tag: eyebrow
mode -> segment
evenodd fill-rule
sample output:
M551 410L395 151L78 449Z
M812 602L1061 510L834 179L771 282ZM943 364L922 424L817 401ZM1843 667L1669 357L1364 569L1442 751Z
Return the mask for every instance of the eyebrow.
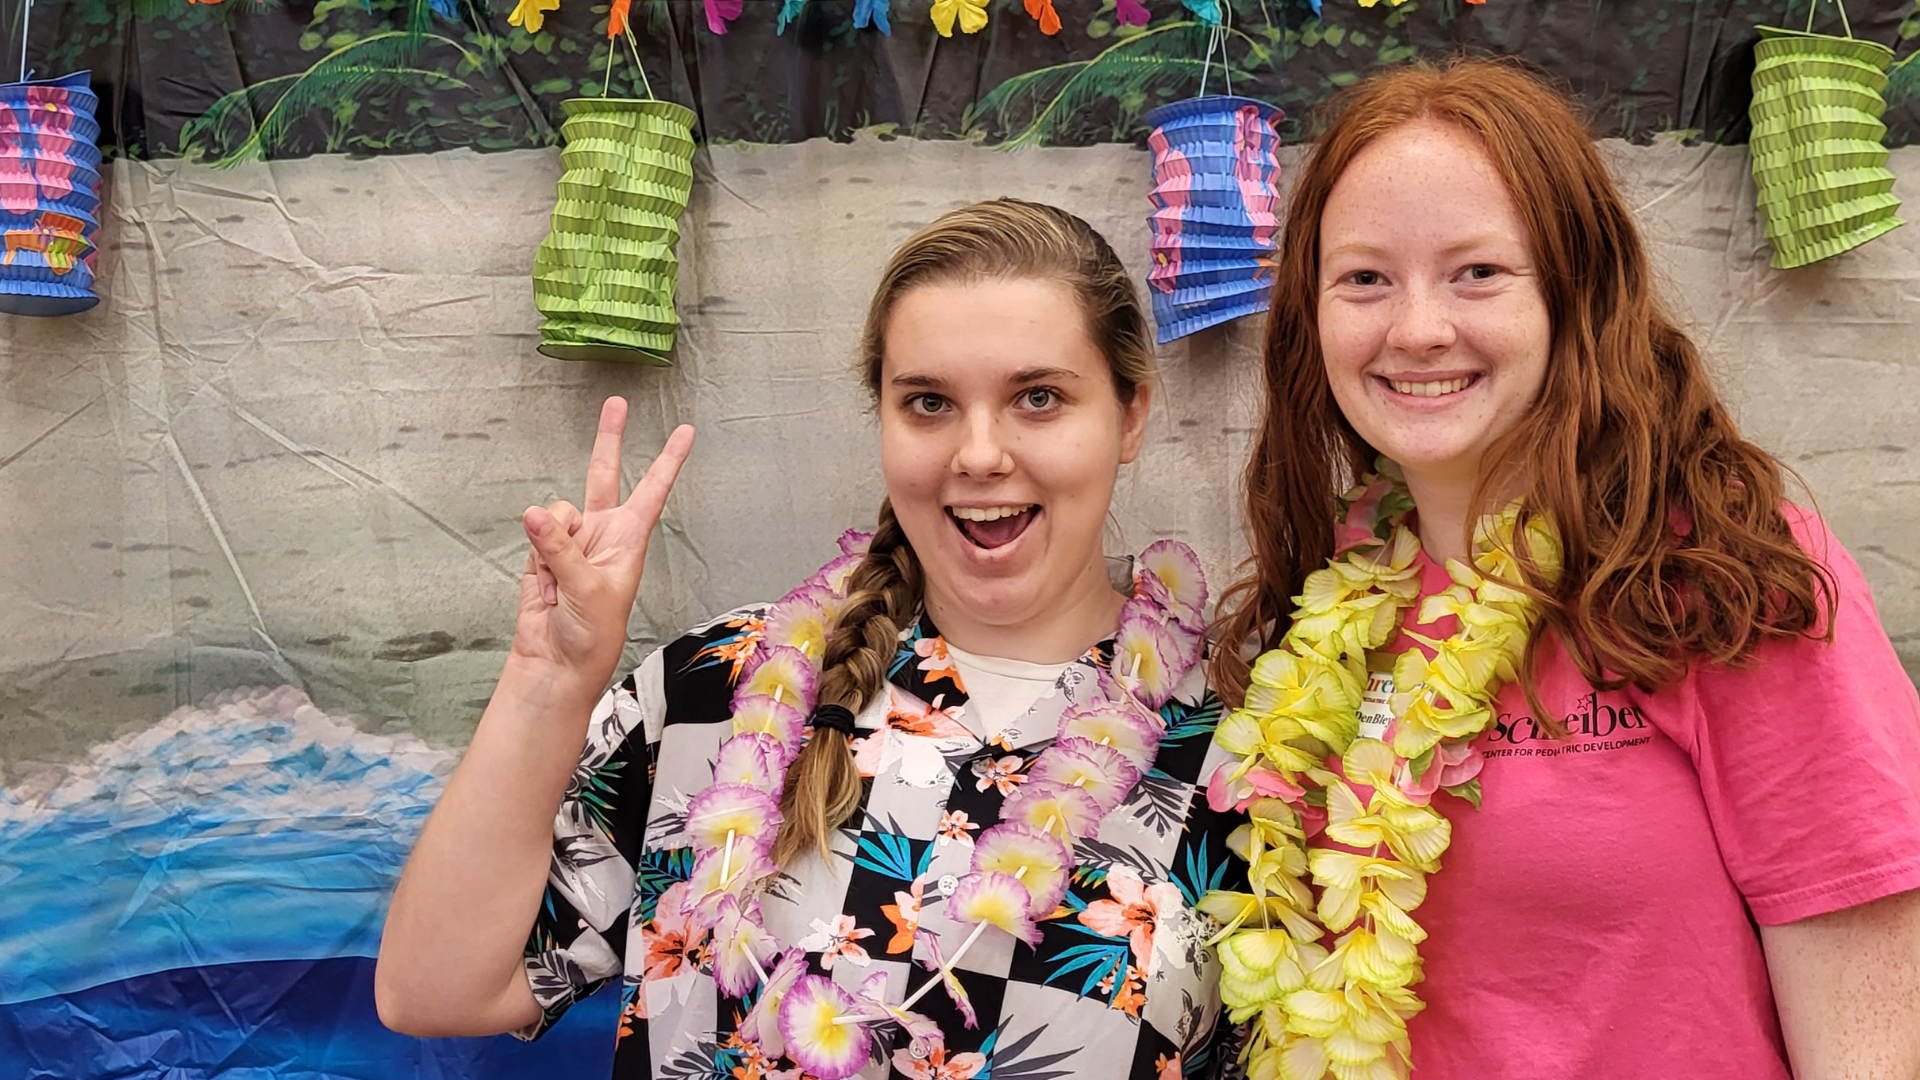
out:
M1018 370L1007 380L1010 385L1021 385L1046 380L1078 380L1083 378L1081 373L1069 369L1057 367L1035 367ZM944 380L932 375L906 373L894 377L890 382L893 387L917 389L938 389L945 385Z
M1475 234L1441 249L1442 257L1452 257L1474 248L1496 246L1508 242L1509 238L1495 231ZM1320 256L1323 260L1341 256L1356 256L1366 258L1377 258L1388 254L1388 249L1372 244L1349 242L1322 252Z

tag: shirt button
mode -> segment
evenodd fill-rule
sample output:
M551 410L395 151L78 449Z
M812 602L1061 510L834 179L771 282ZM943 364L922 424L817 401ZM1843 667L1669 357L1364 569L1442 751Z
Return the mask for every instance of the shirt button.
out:
M941 876L937 883L939 889L942 895L950 897L957 890L958 880L956 876L950 874Z

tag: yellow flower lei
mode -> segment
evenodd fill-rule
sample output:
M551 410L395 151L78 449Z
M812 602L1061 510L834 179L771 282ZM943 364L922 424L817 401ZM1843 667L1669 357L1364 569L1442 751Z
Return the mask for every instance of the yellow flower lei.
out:
M1216 772L1208 792L1217 809L1242 808L1249 817L1229 838L1229 847L1247 863L1252 894L1214 891L1199 906L1221 922L1222 997L1235 1023L1258 1017L1241 1056L1251 1080L1405 1080L1412 1065L1406 1021L1424 1005L1410 988L1422 979L1419 946L1427 932L1412 919L1451 839L1451 823L1428 803L1442 759L1457 760L1493 717L1493 699L1516 675L1537 614L1528 595L1499 581L1520 581L1514 539L1524 530L1528 554L1550 577L1558 574L1561 552L1551 523L1537 515L1522 524L1517 504L1476 524L1472 565L1447 561L1454 585L1421 605L1420 622L1456 616L1457 633L1438 641L1407 632L1429 651L1409 649L1394 664L1388 741L1362 735L1360 712L1369 676L1366 654L1387 644L1419 593L1417 537L1402 522L1413 504L1396 467L1382 459L1380 471L1343 497L1341 553L1305 581L1290 628L1279 646L1255 660L1245 703L1220 723L1215 740L1238 759ZM1309 821L1325 809L1325 838L1354 851L1309 845ZM1444 788L1479 805L1479 780ZM1372 788L1364 801L1350 783Z

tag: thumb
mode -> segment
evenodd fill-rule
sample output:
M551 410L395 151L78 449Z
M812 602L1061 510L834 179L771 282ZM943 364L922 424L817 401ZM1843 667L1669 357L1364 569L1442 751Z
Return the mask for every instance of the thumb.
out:
M559 586L571 592L583 589L594 572L572 535L559 522L554 515L542 507L534 506L523 512L523 527L533 547L554 577Z

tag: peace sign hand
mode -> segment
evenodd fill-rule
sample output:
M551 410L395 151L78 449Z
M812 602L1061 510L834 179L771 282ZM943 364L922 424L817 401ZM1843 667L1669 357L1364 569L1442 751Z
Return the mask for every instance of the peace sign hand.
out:
M555 676L577 682L578 688L597 695L610 679L624 644L626 628L639 584L649 537L662 514L666 497L693 444L694 428L683 425L676 429L629 497L621 502L621 444L627 413L626 400L613 396L604 403L588 470L583 511L564 501L526 510L521 521L532 546L522 578L513 649L514 656L553 666Z

